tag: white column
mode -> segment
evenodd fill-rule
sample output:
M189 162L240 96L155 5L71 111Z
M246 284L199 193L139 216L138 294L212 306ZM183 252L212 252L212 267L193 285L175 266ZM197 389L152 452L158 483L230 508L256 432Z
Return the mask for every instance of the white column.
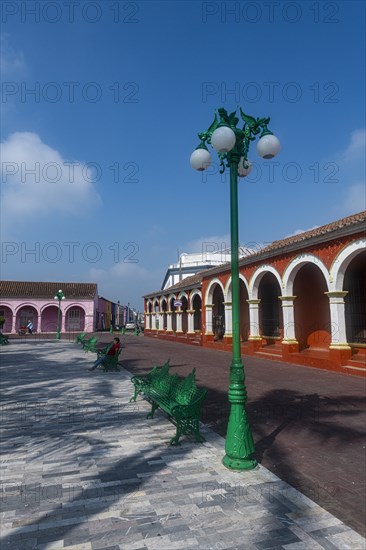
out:
M195 311L194 309L192 310L187 310L188 322L188 330L187 334L193 334L195 333L194 328L194 315Z
M176 310L176 332L178 333L182 333L182 317L183 311L181 310Z
M61 324L60 330L61 328L61 333L65 333L66 331L66 314L61 307L60 311L61 321L60 326ZM85 328L87 325L87 316L85 316Z
M283 344L297 344L298 342L296 339L295 329L294 314L294 301L297 296L278 296L281 301L283 315L284 333L284 337L282 341Z
M250 332L248 340L261 340L259 328L259 309L260 299L253 300L246 300L249 305L249 310Z
M224 302L225 312L225 336L232 336L232 302Z
M145 314L146 328L149 330L151 330L151 323L152 315L151 313L147 313Z
M329 299L330 305L331 336L331 343L329 347L331 349L345 349L350 350L351 348L347 342L345 316L345 305L344 298L348 293L348 291L335 291L333 292L325 292Z
M167 329L165 330L172 332L172 311L168 311L166 312L167 316Z
M13 312L12 320L12 324L11 333L16 333L16 314L17 313Z
M205 334L208 335L213 335L212 326L212 314L213 304L209 304L205 306L205 315L206 319L205 328Z
M162 312L158 312L158 331L162 331L164 330L163 319L164 313Z

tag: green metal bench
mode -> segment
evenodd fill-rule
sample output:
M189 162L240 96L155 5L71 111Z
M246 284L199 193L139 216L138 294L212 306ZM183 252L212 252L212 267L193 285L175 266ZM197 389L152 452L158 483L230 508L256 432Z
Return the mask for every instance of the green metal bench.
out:
M98 338L94 336L89 339L83 341L82 344L82 349L86 352L96 352L96 347L95 347L98 340Z
M119 356L122 350L120 348L117 353L113 356L106 356L105 360L96 368L101 368L106 372L118 371L120 370L118 364L119 360ZM100 358L100 356L105 354L113 344L112 344L106 347L105 350L97 350L98 358Z
M9 341L8 342L9 338L9 337L4 335L4 334L0 332L0 345L8 345Z
M207 393L207 389L203 388L197 388L195 378L195 368L185 379L181 379L177 374L172 375L168 373L169 366L163 370L166 365L159 371L151 371L149 382L143 385L138 393L143 393L152 406L150 413L148 413L147 418L153 418L155 412L158 407L165 412L175 421L176 427L176 435L170 440L169 445L178 445L180 437L185 434L193 434L197 442L205 441L199 430L199 419L203 401Z
M86 336L86 332L83 332L78 335L77 336L75 340L76 343L83 343L85 340Z
M148 374L144 375L134 375L131 379L131 381L134 385L135 389L134 396L131 397L130 402L134 401L135 403L138 395L143 392L143 388L147 387L151 384L152 380L158 376L162 376L169 372L170 364L169 366L169 360L162 366L154 366L152 370Z

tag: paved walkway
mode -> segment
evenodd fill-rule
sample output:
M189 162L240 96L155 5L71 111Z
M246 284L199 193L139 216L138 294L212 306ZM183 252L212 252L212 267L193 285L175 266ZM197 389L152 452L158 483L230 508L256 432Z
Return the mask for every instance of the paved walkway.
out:
M202 428L207 442L198 445L187 439L176 449L165 444L174 434L174 426L159 411L153 420L145 420L149 405L143 400L129 404L132 389L129 372L107 373L87 371L94 356L84 354L76 344L60 341L11 344L1 349L2 419L2 534L1 549L73 550L184 549L287 549L342 549L363 550L366 546L365 539L336 518L263 467L244 473L230 472L220 464L224 451L223 438L206 427ZM130 338L124 351L126 363L132 364L134 349L150 353L148 359L152 367L151 343L145 338Z
M366 498L366 441L365 434L366 418L365 379L308 367L243 356L248 394L247 410L255 441L257 460L271 471L365 536ZM208 394L204 404L202 420L219 434L225 437L229 412L227 393L231 357L230 353L148 338L135 338L129 335L123 355L124 366L133 373L147 371L152 362L157 362L171 358L172 371L186 375L194 366L199 384L208 387Z

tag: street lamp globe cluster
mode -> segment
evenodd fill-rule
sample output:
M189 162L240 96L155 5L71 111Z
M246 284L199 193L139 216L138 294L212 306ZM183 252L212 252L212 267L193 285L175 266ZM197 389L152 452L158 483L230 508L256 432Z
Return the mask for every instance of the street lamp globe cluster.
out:
M217 151L220 161L220 174L224 173L227 167L230 171L230 215L231 237L231 278L232 300L232 360L230 368L230 378L228 394L230 405L230 411L225 444L225 455L223 459L223 465L233 470L248 470L253 468L258 464L252 456L255 450L253 438L246 414L246 405L247 397L244 368L241 359L240 336L240 305L239 256L238 249L239 245L238 214L238 177L247 177L252 169L252 162L247 159L250 145L260 132L260 138L257 143L257 152L264 159L273 159L281 149L279 139L267 128L271 118L255 118L245 114L240 107L240 117L244 123L242 128L238 127L239 119L236 115L236 110L229 115L225 109L221 108L215 116L214 120L208 130L199 134L200 143L190 157L190 164L195 170L202 171L207 169L211 163L211 155L206 144L209 144Z
M65 296L62 290L60 289L56 294L54 297L55 300L58 300L58 315L57 328L57 332L56 339L60 339L60 315L61 301L65 299Z
M256 119L247 115L240 109L241 118L243 119L244 125L242 129L236 127L239 121L236 115L236 111L228 115L225 109L219 109L220 122L215 114L215 119L208 131L198 134L201 142L191 155L190 162L193 169L200 171L206 170L210 165L212 160L211 155L207 147L206 142L212 146L219 154L222 161L223 156L233 150L241 154L239 162L239 169L238 173L239 177L245 177L250 173L252 164L247 158L250 141L254 140L256 135L262 130L261 136L257 143L257 152L264 159L268 160L274 158L278 153L280 149L280 143L278 139L268 128L269 118Z

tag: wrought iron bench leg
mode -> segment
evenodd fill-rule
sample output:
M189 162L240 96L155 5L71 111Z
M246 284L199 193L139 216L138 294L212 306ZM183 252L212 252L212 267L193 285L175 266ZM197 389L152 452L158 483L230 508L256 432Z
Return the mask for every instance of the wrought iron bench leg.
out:
M200 432L199 425L199 420L197 419L192 422L192 430L194 434L196 442L203 442L207 441L205 439Z
M170 440L169 445L172 446L180 445L179 440L182 434L182 431L178 421L177 423L176 430L176 435Z
M139 388L135 385L134 390L134 395L130 398L129 402L131 403L132 402L136 402L136 400L137 396L141 393L141 389Z
M158 404L154 402L152 402L152 408L150 412L151 413L148 413L146 418L149 419L149 418L153 418L155 412L158 407Z

